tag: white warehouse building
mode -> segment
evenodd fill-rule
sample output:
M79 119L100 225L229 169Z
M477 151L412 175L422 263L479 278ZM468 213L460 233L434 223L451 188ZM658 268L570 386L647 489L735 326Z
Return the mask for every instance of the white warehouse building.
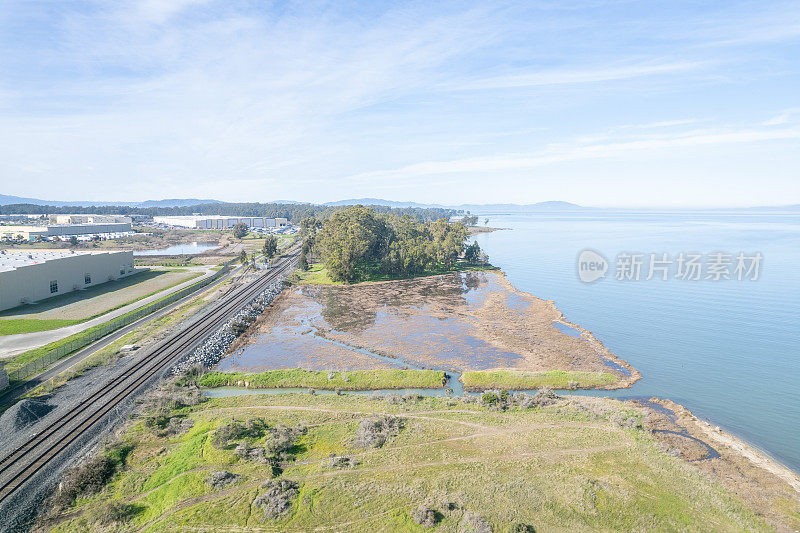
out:
M43 299L94 286L135 273L133 254L129 251L113 252L91 252L29 251L24 252L10 251L0 251L0 311L8 309L27 303L33 303Z
M278 228L288 226L288 220L284 218L248 217L234 217L214 215L215 216L154 216L153 221L160 224L184 227L194 229L229 229L241 222L251 228Z

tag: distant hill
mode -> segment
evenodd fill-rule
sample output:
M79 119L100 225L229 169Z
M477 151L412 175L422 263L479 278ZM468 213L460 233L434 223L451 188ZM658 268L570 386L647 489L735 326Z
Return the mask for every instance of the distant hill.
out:
M322 205L331 206L362 205L377 205L381 206L402 208L411 207L423 208L436 207L443 207L442 205L434 204L425 204L414 202L410 202L394 201L375 198L360 198L356 199L349 199L325 203Z
M541 210L572 210L589 209L582 206L568 202L558 201L547 201L531 204L463 204L458 206L454 206L454 208L466 211L482 211L480 212L492 211L505 213L512 212L523 212Z
M81 207L100 206L118 206L141 207L183 207L197 205L224 203L217 200L207 199L174 199L152 200L141 202L126 202L122 201L114 202L102 201L104 202L92 201L55 201L21 197L10 195L4 195L0 194L0 205L25 204L29 204L45 206L56 206L60 207L71 206Z
M531 204L472 204L450 205L394 201L375 198L359 198L357 199L350 199L333 202L328 202L322 205L333 206L356 205L377 205L391 207L440 208L448 208L466 211L480 210L483 211L489 210L493 211L516 212L543 209L582 209L582 206L562 201L548 201Z

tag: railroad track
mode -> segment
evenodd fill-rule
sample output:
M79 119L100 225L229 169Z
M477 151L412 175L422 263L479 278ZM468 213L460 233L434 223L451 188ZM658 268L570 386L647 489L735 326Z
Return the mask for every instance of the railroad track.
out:
M280 276L290 270L295 263L296 252L281 260L269 271L244 287L228 291L220 304L188 327L176 333L119 375L105 384L82 402L79 408L63 414L38 433L34 434L24 443L0 459L0 504L2 504L52 460L75 442L89 429L128 398L150 379L167 368L179 356L214 332L226 318L238 310L264 290Z

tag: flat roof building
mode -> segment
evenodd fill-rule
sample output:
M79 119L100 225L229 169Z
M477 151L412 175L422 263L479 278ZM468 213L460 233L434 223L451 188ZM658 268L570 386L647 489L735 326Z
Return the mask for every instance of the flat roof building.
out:
M96 224L119 223L132 223L132 217L121 215L108 215L86 214L56 214L49 216L49 222L56 224Z
M99 224L89 223L40 226L30 226L12 225L6 226L0 225L0 238L12 240L21 238L25 240L64 238L74 236L113 235L132 233L131 223L127 223L103 223Z
M30 303L73 291L86 288L131 275L135 272L133 255L131 251L109 252L11 251L3 250L0 253L0 310L9 309L23 304Z
M229 229L241 222L251 228L276 228L288 226L288 220L284 218L248 217L234 217L214 215L212 216L154 216L153 221L160 224L183 227L194 229Z

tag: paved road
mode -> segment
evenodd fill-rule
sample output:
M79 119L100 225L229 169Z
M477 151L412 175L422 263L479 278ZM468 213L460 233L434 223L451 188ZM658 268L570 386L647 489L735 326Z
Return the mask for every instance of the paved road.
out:
M193 267L186 270L199 273L203 276L193 278L170 288L90 320L74 325L46 331L21 334L0 336L0 359L10 357L70 336L132 311L213 275L215 271L207 267Z

